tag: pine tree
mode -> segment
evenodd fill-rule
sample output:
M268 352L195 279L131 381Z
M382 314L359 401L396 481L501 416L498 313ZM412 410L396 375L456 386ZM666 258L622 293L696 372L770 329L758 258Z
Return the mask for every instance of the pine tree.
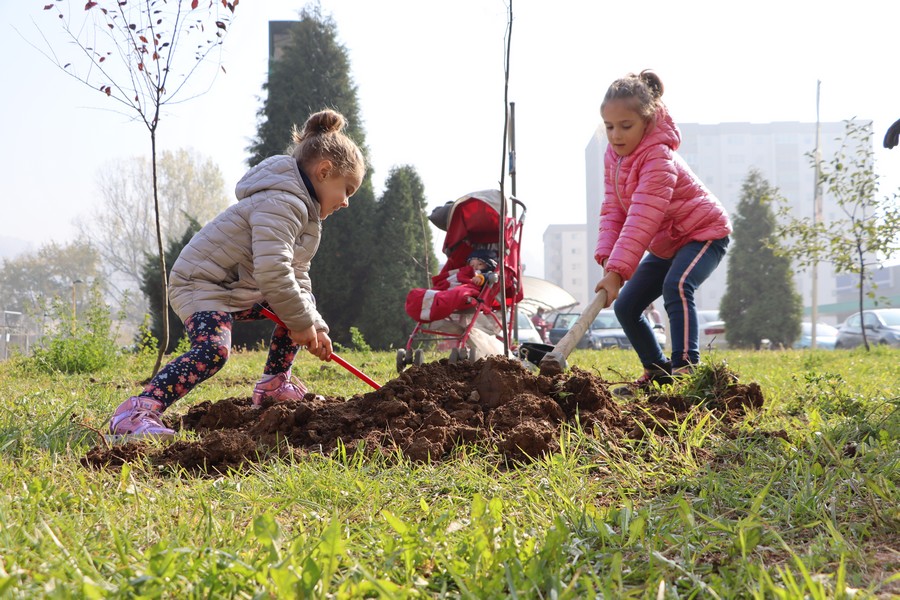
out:
M329 107L341 112L348 121L346 133L362 147L364 139L356 88L351 79L349 57L346 48L337 42L337 28L333 19L322 15L319 6L308 6L301 11L299 21L288 29L288 36L278 59L270 61L268 79L262 89L268 92L263 106L258 113L260 120L256 140L248 149L253 153L248 163L253 166L270 156L284 154L291 141L291 130L294 123L300 128L310 114Z
M360 329L371 346L378 349L404 346L415 323L404 312L405 298L410 289L430 285L430 279L436 264L430 230L425 213L426 204L423 183L415 170L411 165L392 168L385 186L385 190L378 204L378 219L376 227L378 238L382 240L371 267L369 284L363 299L368 315Z
M751 170L742 186L742 193L734 223L733 242L727 275L727 288L720 305L720 314L727 325L726 336L730 346L759 348L763 339L769 339L774 346L789 347L799 337L802 308L801 299L795 288L789 258L777 255L771 246L776 225L774 213L770 205L778 192L755 170Z
M289 37L279 58L271 63L269 76L264 88L268 93L264 106L259 112L260 120L256 141L248 148L252 153L249 163L253 166L269 156L284 153L290 141L291 128L296 123L299 127L311 113L330 107L342 113L348 122L346 133L367 153L356 89L351 79L348 52L337 41L337 30L333 19L322 15L317 5L303 9L300 20L289 30ZM375 217L375 199L369 171L359 190L350 200L350 207L329 217L324 224L320 246L310 268L313 291L318 301L318 309L330 327L332 340L345 345L351 344L350 327L355 326L364 330L369 313L364 310L359 298L369 280L370 261L376 258L379 244L372 227Z

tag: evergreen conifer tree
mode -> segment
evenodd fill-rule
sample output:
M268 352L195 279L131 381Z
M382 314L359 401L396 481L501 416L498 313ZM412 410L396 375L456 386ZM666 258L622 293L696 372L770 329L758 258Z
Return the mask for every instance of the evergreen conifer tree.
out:
M264 87L268 94L261 112L256 141L249 148L252 154L249 163L255 165L267 157L285 152L290 142L292 125L301 127L310 114L328 107L341 112L348 121L346 132L367 154L356 89L351 80L348 52L337 41L337 29L333 19L322 15L317 5L303 9L300 20L289 31L287 40L278 59L271 61L268 80ZM350 327L355 326L364 331L369 314L359 299L369 280L370 261L377 254L374 250L377 244L372 226L375 218L375 200L369 171L359 190L350 200L350 207L329 217L324 224L320 246L310 268L313 291L319 302L317 308L331 328L331 337L336 342L350 346Z
M763 339L767 339L777 347L788 347L799 337L802 308L801 298L796 291L789 257L778 256L771 246L776 225L774 213L770 205L778 192L757 170L751 170L742 186L742 193L735 218L727 277L727 288L720 305L720 315L726 323L726 337L730 346L759 348Z
M380 243L374 253L369 282L364 297L367 315L365 326L360 328L372 348L383 349L404 346L415 323L404 312L405 299L410 289L430 286L436 263L430 230L425 213L426 204L423 183L412 165L393 168L386 182L385 190L378 204L378 217L376 228Z
M332 18L322 15L319 6L307 6L300 12L300 20L288 28L286 38L277 58L270 61L268 79L262 89L268 93L258 114L260 120L255 140L248 149L253 153L248 163L253 166L270 156L284 154L291 142L291 130L294 125L301 127L309 115L325 108L332 108L343 114L348 121L346 133L362 147L364 140L356 88L351 79L349 57L346 48L337 42L337 27Z

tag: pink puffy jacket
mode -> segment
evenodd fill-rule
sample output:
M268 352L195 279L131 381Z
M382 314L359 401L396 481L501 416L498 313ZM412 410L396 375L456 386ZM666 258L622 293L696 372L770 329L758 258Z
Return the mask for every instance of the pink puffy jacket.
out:
M619 273L625 281L630 279L646 250L662 258L672 258L681 247L692 241L705 241L723 238L733 231L728 214L712 193L708 190L676 152L681 142L680 132L662 105L657 112L656 122L631 154L620 158L609 145L604 156L605 194L601 209L599 235L594 257L600 265L607 259L606 271Z

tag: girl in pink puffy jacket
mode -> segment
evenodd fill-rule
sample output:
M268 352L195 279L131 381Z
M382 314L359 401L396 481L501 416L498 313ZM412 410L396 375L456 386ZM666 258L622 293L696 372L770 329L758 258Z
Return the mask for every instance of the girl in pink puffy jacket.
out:
M731 231L730 219L722 206L677 153L682 137L661 99L664 89L660 78L653 71L645 71L613 81L601 105L601 113L609 142L604 158L605 187L595 259L604 269L604 276L596 286L596 291L607 290L607 307L616 299L614 309L644 368L644 374L631 385L618 392L629 396L634 390L671 382L673 373L688 373L699 360L699 328L694 297L695 291L719 264L726 251ZM661 296L669 319L672 353L670 359L665 356L643 312L655 300Z

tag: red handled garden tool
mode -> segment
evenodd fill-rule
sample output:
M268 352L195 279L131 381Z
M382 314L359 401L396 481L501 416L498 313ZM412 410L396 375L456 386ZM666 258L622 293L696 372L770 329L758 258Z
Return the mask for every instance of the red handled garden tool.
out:
M379 384L352 365L335 353L333 351L328 360L332 360L344 368L352 374L372 387L377 390L381 387ZM260 306L260 311L262 315L270 319L276 323L288 329L281 319L273 312L266 307Z

